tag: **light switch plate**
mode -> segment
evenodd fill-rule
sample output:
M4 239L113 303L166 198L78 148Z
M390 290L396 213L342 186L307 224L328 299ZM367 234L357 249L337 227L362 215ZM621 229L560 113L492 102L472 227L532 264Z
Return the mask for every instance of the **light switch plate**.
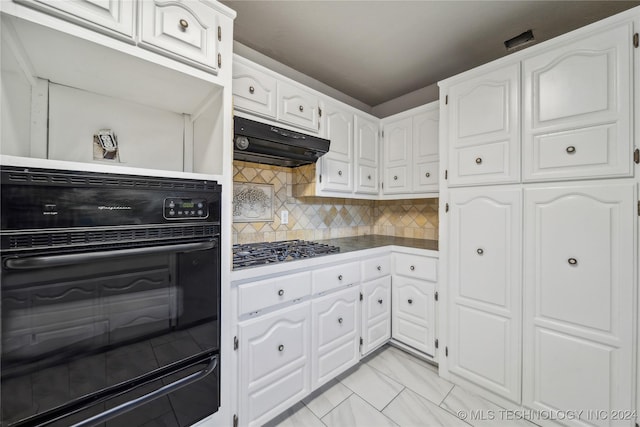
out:
M288 224L288 211L284 210L280 212L280 221L282 225Z

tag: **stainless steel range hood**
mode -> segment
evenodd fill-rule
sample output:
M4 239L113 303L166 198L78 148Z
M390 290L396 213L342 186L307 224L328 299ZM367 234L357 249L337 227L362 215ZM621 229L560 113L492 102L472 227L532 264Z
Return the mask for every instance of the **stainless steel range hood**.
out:
M286 167L295 167L315 163L319 157L328 152L330 144L329 140L261 123L241 117L235 116L234 121L234 159L239 160Z

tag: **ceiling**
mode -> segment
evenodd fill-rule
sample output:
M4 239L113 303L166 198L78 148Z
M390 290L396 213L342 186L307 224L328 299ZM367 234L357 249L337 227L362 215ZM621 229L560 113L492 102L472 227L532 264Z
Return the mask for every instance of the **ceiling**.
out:
M441 80L508 54L503 42L529 29L533 30L537 43L638 5L640 1L425 1L269 1L223 0L222 2L238 12L234 27L236 41L319 81L372 107L433 84Z

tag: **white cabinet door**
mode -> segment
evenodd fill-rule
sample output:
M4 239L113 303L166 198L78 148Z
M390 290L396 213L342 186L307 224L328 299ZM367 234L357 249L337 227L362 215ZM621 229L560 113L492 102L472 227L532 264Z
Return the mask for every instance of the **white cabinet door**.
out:
M587 411L596 409L608 414L634 407L633 379L634 265L636 261L633 232L636 219L635 184L582 184L550 188L525 189L525 283L523 404L538 410L570 409ZM631 419L620 421L607 419L594 423L601 426L634 425ZM585 425L568 421L569 425Z
M523 177L527 181L534 181L604 177L632 175L632 67L633 49L631 45L633 26L631 22L573 42L525 60L523 64L524 93Z
M361 117L356 114L355 121L355 189L356 193L373 194L378 194L378 183L379 179L378 174L379 162L378 123Z
M360 318L359 299L359 286L354 286L343 290L314 300L312 304L312 389L318 387L357 363L359 359Z
M354 114L333 104L327 103L323 110L326 123L326 133L325 137L331 141L330 146L330 151L322 157L322 172L323 178L320 185L322 190L346 192L352 192L353 188L353 156Z
M363 341L361 352L364 355L370 352L385 343L391 336L391 277L387 276L362 284L363 301L362 310L362 335Z
M383 189L383 194L393 194L410 192L411 188L412 170L412 164L413 126L412 117L403 119L385 124L384 129L384 149L383 168L384 172Z
M78 18L81 24L85 21L89 23L95 24L105 29L119 33L129 38L133 38L134 30L135 15L134 0L111 0L107 1L87 0L63 1L39 0L13 0L19 3L36 8L51 8L65 13L65 16L70 16L74 18Z
M414 163L413 192L434 192L438 191L438 185L439 165L438 161L439 131L439 110L436 108L413 116L413 161Z
M316 133L319 131L319 102L318 97L308 92L301 88L282 82L277 82L277 97L278 101L277 110L277 119L282 122L312 131Z
M436 285L432 282L424 281L398 275L394 275L392 290L392 335L393 339L432 356L434 355L435 325L435 303L434 294Z
M450 186L472 185L502 183L514 183L519 181L520 173L519 78L520 72L519 63L463 81L450 87L448 93L448 132L449 144L448 177Z
M254 113L265 117L276 118L276 80L275 78L236 61L234 61L233 68L233 73L232 90L234 97L234 108Z
M154 50L186 60L194 65L216 72L219 67L220 56L218 54L218 15L214 10L205 4L194 0L146 0L141 2L139 45Z
M250 426L260 426L301 399L310 391L310 329L309 320L311 315L309 301L248 321L239 323L240 382L239 393L241 414L249 419L245 423Z
M448 270L449 284L449 323L448 358L449 372L517 403L521 400L521 212L521 189L503 189L454 189L450 191Z

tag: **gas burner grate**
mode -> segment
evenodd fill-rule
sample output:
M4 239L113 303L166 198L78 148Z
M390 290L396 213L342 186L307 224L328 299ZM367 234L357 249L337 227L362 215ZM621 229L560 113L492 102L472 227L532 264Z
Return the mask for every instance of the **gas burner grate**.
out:
M340 252L340 248L335 246L314 242L299 240L289 240L285 241L270 242L235 245L233 247L233 268L236 269L307 258Z

